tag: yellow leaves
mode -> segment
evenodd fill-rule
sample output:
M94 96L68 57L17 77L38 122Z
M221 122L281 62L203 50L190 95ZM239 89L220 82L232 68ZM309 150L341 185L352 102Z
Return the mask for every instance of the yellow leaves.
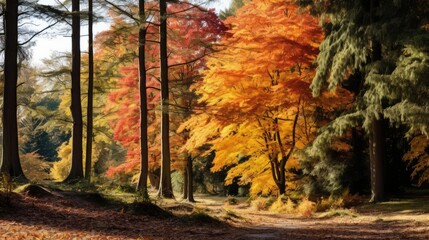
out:
M228 126L224 127L221 131L220 137L223 138L225 138L231 135L233 135L237 132L238 128L237 130L237 124L229 124Z
M250 193L251 196L259 196L257 195L268 196L274 194L278 192L277 186L275 184L269 171L266 171L261 174L260 174L253 179L249 194Z
M190 138L183 148L191 152L208 143L216 154L211 171L218 171L227 167L230 168L226 180L226 185L238 178L240 184L252 184L252 195L277 192L271 172L270 160L279 161L292 149L302 149L313 139L316 131L316 123L311 114L318 105L317 101L312 98L309 86L314 74L311 66L317 55L319 42L323 39L323 34L316 20L305 10L300 10L292 1L276 0L253 0L237 11L236 16L228 18L226 22L232 25L229 36L224 38L221 43L222 47L207 60L207 69L203 71L204 77L203 81L193 86L194 90L203 97L198 102L205 105L204 111L188 120L181 128L190 130ZM293 154L287 164L287 168L299 168L299 163ZM302 109L297 121L295 139L293 139L294 121L298 108ZM334 101L335 97L330 97L329 101L339 104Z
M59 149L58 154L61 159L71 159L71 153L72 149L71 144L72 143L67 142L63 143ZM71 142L71 139L70 140Z
M219 125L217 121L212 120L210 116L203 113L204 114L195 115L179 126L177 132L181 133L186 130L190 130L190 136L186 143L181 147L180 152L187 152L194 153L198 152L198 148L203 146L206 144L210 144L214 137L218 135Z
M33 153L20 154L21 165L24 173L26 177L30 180L35 181L39 181L44 180L49 178L49 174L47 173L51 167L52 163L43 160L37 153L33 152Z

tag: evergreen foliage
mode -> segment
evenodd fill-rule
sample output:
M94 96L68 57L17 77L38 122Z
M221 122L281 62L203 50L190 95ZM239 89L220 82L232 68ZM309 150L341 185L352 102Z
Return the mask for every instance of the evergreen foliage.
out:
M429 34L427 26L428 7L428 1L413 1L387 0L384 1L312 1L313 12L321 16L326 36L320 47L320 51L317 61L318 67L311 86L314 95L318 95L326 88L331 90L339 86L354 85L355 101L353 109L343 113L326 127L321 130L319 135L307 152L311 157L321 159L309 173L317 176L316 170L330 161L327 155L331 143L335 138L344 134L352 128L363 126L367 133L371 133L371 124L376 119L384 118L388 120L392 129L404 125L408 127L407 137L417 132L428 134L429 96L428 92L429 60ZM382 58L378 60L370 59L375 50L375 42L380 44ZM361 80L356 79L356 73L363 75ZM301 1L302 5L307 5L310 1ZM370 4L380 4L376 9Z

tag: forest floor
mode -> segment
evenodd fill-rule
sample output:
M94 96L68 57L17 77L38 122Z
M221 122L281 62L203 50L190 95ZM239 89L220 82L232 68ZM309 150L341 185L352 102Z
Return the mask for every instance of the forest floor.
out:
M276 214L265 211L255 211L244 199L238 198L238 203L233 205L226 204L226 198L201 195L196 196L197 204L178 201L163 201L155 202L162 208L149 204L141 204L121 203L105 198L101 194L50 190L46 193L30 189L28 194L12 193L10 207L0 206L0 239L146 239L235 239L239 240L280 239L429 239L429 196L395 199L389 202L377 204L365 204L352 209L342 210L333 210L323 213L317 213L310 217L300 217L282 214ZM5 202L4 192L0 197L1 202Z

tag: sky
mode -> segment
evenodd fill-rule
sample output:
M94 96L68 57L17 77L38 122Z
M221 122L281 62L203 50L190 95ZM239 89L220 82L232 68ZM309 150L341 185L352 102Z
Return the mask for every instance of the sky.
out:
M35 39L35 44L32 48L32 58L30 64L38 66L43 65L43 59L48 58L56 52L63 53L71 51L71 42L70 33L61 33L57 34L45 34ZM229 6L231 0L216 0L209 4L207 8L215 8L217 12L223 10ZM87 28L83 27L81 31L82 38L81 39L81 51L83 52L87 51L88 41L87 37L85 36L87 32ZM96 23L94 26L94 35L105 30L109 28L109 23ZM56 0L39 0L39 4L54 4Z

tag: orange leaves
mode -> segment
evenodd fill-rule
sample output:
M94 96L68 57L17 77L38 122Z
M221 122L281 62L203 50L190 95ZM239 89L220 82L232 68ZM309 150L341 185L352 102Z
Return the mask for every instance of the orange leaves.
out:
M272 176L271 170L276 171L271 165L278 167L283 159L289 158L286 154L296 145L301 147L307 144L315 130L310 116L314 103L309 87L314 72L312 64L317 55L318 43L322 40L323 34L317 24L317 20L311 17L306 10L301 10L290 1L270 0L253 0L238 10L236 16L227 19L226 23L232 26L228 36L221 41L222 47L207 60L208 69L203 72L205 76L202 82L193 87L201 97L200 102L205 104L206 108L197 115L192 117L182 128L189 128L191 137L184 147L188 150L197 149L203 144L210 144L217 154L211 171L218 171L228 166L231 167L225 182L229 183L237 177L241 184L253 183L256 188L252 188L252 193L257 194L264 191L263 186L276 186L273 179L267 184L267 176ZM298 116L297 124L298 134L294 136L294 120L299 108L306 106L308 112ZM285 172L285 168L279 167L279 172Z
M173 131L189 116L192 105L196 102L195 95L189 91L189 85L200 78L200 71L204 68L205 56L211 51L210 47L226 29L226 28L213 11L203 11L198 8L191 8L186 4L170 4L168 10L169 14L168 23L168 53L170 92L170 114L171 118L170 127ZM116 88L110 92L108 105L105 110L111 114L110 123L114 130L114 139L127 149L126 162L109 170L108 174L112 175L117 173L134 171L138 168L140 155L139 121L139 106L138 69L136 60L137 36L138 26L134 25L128 21L119 18L114 21L110 31L104 33L100 40L114 44L99 50L106 56L119 60L118 76L112 76L116 81ZM159 86L159 63L158 26L159 17L155 11L150 19L156 24L147 24L146 47L146 55L148 107L149 156L150 167L154 167L159 159L159 124L159 105L160 101ZM170 137L173 158L180 158L177 148L183 145L186 134L179 135L177 134ZM121 46L116 46L117 42Z
M422 185L424 183L429 183L429 151L428 153L429 145L429 138L424 135L418 135L411 140L410 145L410 150L404 155L403 160L407 162L409 167L411 167L413 171L412 172L411 177L418 180L418 185Z
M314 60L318 51L318 45L323 37L322 31L318 26L317 20L310 16L306 10L301 10L290 1L263 1L259 0L250 2L240 9L235 17L228 18L226 23L232 25L232 30L230 31L233 36L226 41L226 46L234 45L253 52L254 59L260 62L264 61L267 64L272 64L271 69L287 69L298 63L306 65L310 65Z

